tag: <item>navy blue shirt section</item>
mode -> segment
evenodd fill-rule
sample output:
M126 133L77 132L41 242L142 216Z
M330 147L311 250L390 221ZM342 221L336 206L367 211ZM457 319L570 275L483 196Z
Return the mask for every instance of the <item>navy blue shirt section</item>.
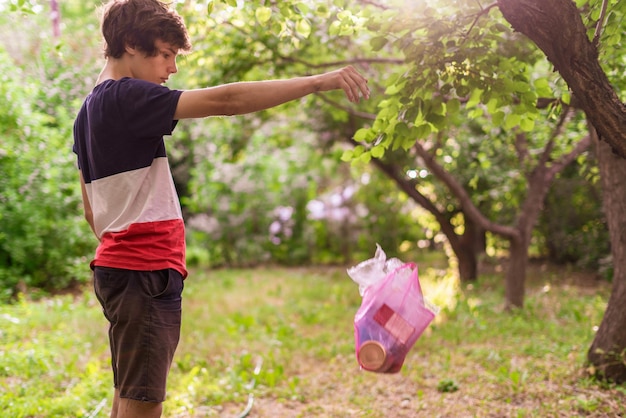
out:
M155 158L167 156L162 136L171 134L177 123L173 118L182 91L170 89L164 86L142 80L130 78L123 78L119 80L108 80L96 86L85 101L77 116L74 126L74 151L78 156L78 164L86 183L120 173L150 166Z

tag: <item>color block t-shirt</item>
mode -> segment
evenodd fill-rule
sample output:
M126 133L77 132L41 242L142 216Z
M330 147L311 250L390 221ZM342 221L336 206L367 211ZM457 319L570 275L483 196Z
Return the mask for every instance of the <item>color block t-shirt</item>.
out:
M74 126L74 151L77 155L79 168L84 178L88 199L94 215L95 232L100 240L92 265L135 270L157 270L172 268L177 270L186 278L184 226L180 205L169 166L163 136L171 134L177 123L173 118L182 91L170 89L164 86L132 78L123 78L119 80L108 80L96 86L86 99L76 118Z

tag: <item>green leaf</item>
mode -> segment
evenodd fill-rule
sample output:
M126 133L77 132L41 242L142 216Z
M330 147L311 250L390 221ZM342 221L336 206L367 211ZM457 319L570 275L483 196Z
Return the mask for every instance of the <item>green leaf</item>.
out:
M399 83L393 84L387 87L385 94L389 95L393 95L397 94L403 90L405 86L407 81L406 79L401 79L403 80L399 80Z
M471 96L466 104L466 108L468 109L474 107L480 103L481 97L483 91L479 89L475 89L471 92Z
M321 17L326 18L328 18L330 14L330 11L326 5L318 5L316 9L316 14Z
M470 180L468 184L470 188L475 189L473 190L477 189L479 179L478 175L474 175Z
M287 19L291 19L293 14L293 10L289 5L289 3L285 2L279 2L278 5L281 16L282 16Z
M363 142L367 141L370 136L370 129L365 128L361 128L355 132L353 139L358 142Z
M446 108L448 116L449 115L454 115L459 113L460 109L460 101L455 98L450 100L446 103Z
M470 91L469 87L463 85L459 85L455 87L456 91L456 93L459 97L463 97L467 96L470 92Z
M311 26L307 20L305 19L300 19L296 24L296 30L298 34L305 38L308 38L311 33Z
M444 127L445 125L446 120L445 116L433 113L430 113L426 115L426 120L439 129Z
M378 51L382 49L388 42L387 38L383 36L378 36L370 40L370 45L372 46L372 50L374 51Z
M524 81L515 81L513 84L516 92L524 93L529 91L530 89L528 82Z
M403 138L410 135L410 131L406 123L402 122L399 123L394 126L394 132L397 137L402 138Z
M207 14L210 15L211 15L214 9L214 2L213 0L209 0L207 6Z
M489 100L486 105L487 107L487 111L491 114L492 114L496 112L499 106L499 102L497 98L494 97Z
M512 129L520 125L521 119L521 115L511 113L511 114L506 115L504 123L504 128L508 130Z
M402 142L402 148L406 151L410 150L414 145L416 141L416 138L411 136L406 136Z
M354 157L358 157L364 153L365 152L365 148L361 145L357 145L359 146L354 147L353 151L353 155Z
M534 85L537 95L543 97L550 97L552 94L552 90L550 86L549 82L547 78L539 78L534 81Z
M432 130L430 124L426 123L424 123L418 126L415 126L411 129L412 133L412 137L416 138L414 139L419 139L427 137L430 134Z
M297 3L292 6L293 11L299 15L304 15L310 12L310 7L303 3Z
M258 22L263 25L263 24L267 23L270 19L272 14L272 12L271 8L267 7L258 7L255 12L255 16Z
M479 117L483 116L484 112L482 108L474 108L468 113L468 117L471 119L475 119Z
M384 146L382 145L378 145L371 149L371 156L378 159L384 156L386 150Z
M526 117L522 117L522 118L519 125L522 130L526 132L531 132L533 131L535 127L535 123L534 119Z
M502 111L497 111L492 114L492 120L494 124L494 125L498 126L502 125L503 122L505 117L505 113Z
M341 156L341 160L345 162L349 162L349 161L353 160L353 150L345 150Z

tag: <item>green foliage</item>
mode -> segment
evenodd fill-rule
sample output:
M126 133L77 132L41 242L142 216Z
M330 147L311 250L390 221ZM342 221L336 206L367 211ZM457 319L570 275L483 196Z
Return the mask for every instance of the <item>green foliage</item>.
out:
M27 14L35 14L35 6L36 2L32 0L10 0L4 3L8 3L8 11L13 13L17 12ZM6 7L6 4L0 5L0 6L1 7Z
M0 178L0 269L0 300L5 301L13 295L18 285L49 290L64 288L73 281L83 281L86 276L78 271L86 264L85 256L93 244L81 214L82 209L76 169L71 150L71 133L72 119L65 108L58 107L55 114L44 113L38 110L30 100L38 91L38 84L21 71L3 51L1 59L0 95L9 99L0 103L0 125L3 130L3 141L0 147L0 169L4 175Z
M420 190L441 209L447 219L453 219L463 210L458 201L458 193L451 193L449 180L443 180L444 175L429 172L421 167L424 152L430 155L446 175L454 179L471 198L472 203L491 221L501 225L515 225L518 219L529 214L520 214L522 206L527 199L532 175L542 164L540 158L548 151L550 160L557 160L568 153L588 132L579 118L565 125L565 132L553 138L562 104L570 102L567 87L551 67L541 52L526 38L512 31L496 10L483 9L475 1L460 1L408 13L406 9L390 8L383 13L371 14L364 26L376 34L370 41L373 50L383 53L401 53L405 60L385 82L385 96L379 103L375 121L357 131L354 137L360 145L344 153L344 161L368 162L373 158L395 160L398 152L407 155L400 163L406 172L420 173ZM591 258L596 262L605 255L606 246L600 246ZM553 101L547 108L538 106L539 99ZM600 236L585 233L590 242L595 242ZM591 199L588 203L598 209L600 201ZM606 27L610 32L615 25L611 23ZM427 151L414 152L418 147Z
M421 224L415 222L414 206L394 190L394 186L377 173L362 174L359 180L359 172L326 157L316 149L315 137L286 122L278 124L270 123L261 136L257 131L251 134L247 123L229 119L209 120L202 132L211 138L211 143L204 152L198 147L188 195L183 201L189 214L189 245L192 249L190 261L205 259L214 266L226 265L235 266L255 265L266 260L288 265L347 262L371 252L377 242L394 252L405 241L412 241L423 236ZM246 142L246 149L233 155L236 141ZM267 141L291 144L287 149Z
M274 251L278 260L292 263L307 262L307 256L303 248L302 228L306 217L306 203L310 198L309 184L317 175L313 165L320 160L306 160L303 156L313 156L306 141L301 141L299 146L282 150L270 148L266 138L244 121L233 119L212 120L205 124L205 133L212 139L206 150L196 149L197 161L192 170L193 180L189 183L190 189L189 197L183 200L191 215L190 229L196 231L190 238L190 245L207 248L211 265L233 265L242 266L256 264L269 258ZM294 141L288 129L275 127L274 141ZM281 239L271 243L270 225L274 222L284 223L276 233L283 232ZM290 213L286 216L280 215L281 208L286 208ZM300 239L299 247L291 244ZM241 141L245 146L239 147L236 141Z
M624 3L618 0L610 0L606 1L607 8L603 23L598 22L604 1L600 0L578 0L577 4L582 12L581 14L584 23L588 30L589 39L593 39L600 23L600 32L601 36L598 40L598 47L600 54L600 62L613 85L617 90L619 95L624 98L625 83L626 81L623 76L626 67L626 63L623 58L623 40L626 36L626 32L624 29L624 20L626 16L626 7Z
M438 391L444 393L450 393L455 392L459 390L459 388L455 381L451 379L443 379L438 383L437 388Z
M314 98L307 99L256 115L196 123L201 127L190 129L189 147L194 147L197 163L191 171L190 191L183 201L191 216L190 246L204 248L209 254L207 258L215 265L247 265L269 260L285 264L346 262L356 254L370 252L377 241L390 244L387 248L397 248L403 241L421 237L421 231L405 200L394 198L402 194L389 193L394 187L377 176L371 176L371 184L362 184L360 180L364 170L341 168L336 157L344 149L338 143L350 138L352 132L346 134L346 125L353 123L345 110L336 109ZM310 4L298 2L282 2L270 5L256 2L244 2L237 7L227 6L222 2L211 2L206 17L190 4L179 11L184 14L194 41L195 52L184 59L189 66L185 80L178 79L179 86L210 85L232 81L294 76L323 71L326 62L352 57L351 41L346 34L332 33L341 25L340 33L353 31L365 21L335 1ZM328 210L350 212L342 218L314 219L309 210L309 204L325 204ZM241 191L240 185L254 181L257 187ZM359 190L347 200L341 197L345 190ZM341 207L332 208L332 198L342 199ZM279 220L281 212L291 211L289 219ZM209 153L197 144L208 142ZM327 95L341 101L342 93ZM269 232L271 228L280 230L277 236ZM364 207L360 215L354 211Z
M101 402L109 397L109 367L105 359L108 352L104 328L93 326L94 322L101 320L101 311L95 308L97 302L92 295L78 300L67 296L35 303L21 299L17 303L0 307L0 320L2 324L0 335L2 358L0 365L0 407L7 416L18 417L50 416L69 417L86 417L98 407L102 408Z
M538 97L568 98L564 84L528 42L512 32L494 9L479 16L476 1L446 3L389 1L383 7L347 0L268 2L264 1L197 0L175 3L189 27L195 51L180 60L180 71L170 85L184 89L242 80L255 80L317 73L351 61L369 77L373 98L351 108L339 93L314 96L278 109L244 117L181 124L168 148L186 216L208 215L209 229L190 227L190 260L208 260L214 265L248 265L271 261L289 264L314 262L335 263L366 255L377 241L391 252L413 251L417 240L437 231L393 185L360 164L345 168L337 156L361 162L407 154L397 162L403 171L419 176L420 190L433 199L460 230L459 204L411 152L417 138L435 141L437 159L447 171L452 172L472 195L472 201L497 222L512 222L525 191L524 176L532 171L532 164L518 165L511 136L527 132L530 154L536 156L545 144L561 107L538 111L534 105ZM50 39L48 5L26 0L9 0L0 7L13 12L0 16L0 36L13 58L2 61L4 78L21 103L0 104L5 118L0 127L12 130L6 143L13 154L0 155L2 169L12 173L1 193L13 199L3 215L0 235L3 251L0 283L6 283L5 298L19 279L29 286L60 286L81 275L94 245L82 216L70 145L72 119L77 106L90 89L102 64L96 9L100 1L60 1L63 29L61 39ZM601 44L602 59L613 82L621 89L625 65L618 40L623 37L623 4L611 0ZM345 205L357 219L348 223L311 218L308 203L324 200L350 188L355 192ZM569 151L583 125L579 124L555 148L553 157ZM590 28L601 1L579 1ZM20 193L29 180L27 173L47 191ZM291 210L292 217L284 222L277 218L282 207ZM282 228L276 237L268 232L277 220ZM8 267L9 255L27 268ZM25 34L13 34L16 18ZM354 148L346 145L353 137L362 144ZM26 87L21 94L15 84L23 79ZM354 115L377 115L372 122Z
M600 202L602 201L599 185L585 180L578 173L579 167L573 165L557 179L546 199L544 209L537 229L545 239L545 244L551 260L561 263L572 263L581 268L599 270L603 258L610 253L610 242L608 230Z
M457 2L453 11L449 8L427 9L421 13L409 14L400 9L374 15L368 20L367 27L378 34L373 47L377 49L385 42L389 49L400 51L407 63L396 70L386 83L386 99L380 102L378 115L372 126L362 134L365 143L373 143L371 150L362 154L360 159L367 159L369 155L378 156L382 150L410 149L415 141L428 138L431 133L445 131L456 123L461 103L467 111L464 116L468 120L480 119L488 111L495 126L508 130L519 127L524 131L532 131L537 113L535 105L538 94L532 87L530 69L542 56L525 39L510 32L501 20L492 17L480 19L475 1ZM547 80L543 80L543 85L547 86Z

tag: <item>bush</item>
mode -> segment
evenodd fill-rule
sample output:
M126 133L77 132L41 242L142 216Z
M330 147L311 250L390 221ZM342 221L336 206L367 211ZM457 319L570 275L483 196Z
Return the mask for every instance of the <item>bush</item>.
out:
M0 178L0 286L0 300L6 300L15 294L19 285L47 290L62 289L74 281L84 281L86 276L79 273L79 268L83 269L94 246L90 231L82 216L82 206L77 172L72 151L72 118L64 108L58 107L53 115L41 112L31 103L41 87L16 67L6 53L0 50L0 96L9 98L0 103L0 128L4 134L0 149L0 171L4 174Z
M582 268L598 270L602 268L602 260L610 255L610 242L608 228L602 209L602 200L599 186L585 179L579 175L580 166L572 166L567 169L560 178L555 181L545 202L544 209L537 229L543 236L545 241L544 245L551 261L563 264L570 263Z

